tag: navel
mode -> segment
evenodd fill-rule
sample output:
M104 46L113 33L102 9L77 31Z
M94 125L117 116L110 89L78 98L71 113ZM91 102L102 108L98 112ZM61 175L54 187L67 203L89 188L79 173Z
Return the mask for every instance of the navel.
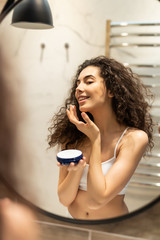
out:
M86 216L89 216L89 212L86 212Z

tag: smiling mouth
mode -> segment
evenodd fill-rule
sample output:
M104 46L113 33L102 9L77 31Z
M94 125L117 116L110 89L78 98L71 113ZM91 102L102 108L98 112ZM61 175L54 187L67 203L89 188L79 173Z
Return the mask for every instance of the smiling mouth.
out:
M80 96L78 99L79 102L85 101L85 100L89 98L90 97L84 96Z

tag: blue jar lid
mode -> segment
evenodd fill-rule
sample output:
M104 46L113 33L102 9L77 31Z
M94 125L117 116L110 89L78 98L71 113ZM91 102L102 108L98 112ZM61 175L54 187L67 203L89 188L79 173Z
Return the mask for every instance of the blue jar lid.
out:
M76 163L83 158L83 155L81 151L80 150L70 149L68 150L63 150L58 153L57 154L57 161L63 164L66 164L72 162L76 162Z

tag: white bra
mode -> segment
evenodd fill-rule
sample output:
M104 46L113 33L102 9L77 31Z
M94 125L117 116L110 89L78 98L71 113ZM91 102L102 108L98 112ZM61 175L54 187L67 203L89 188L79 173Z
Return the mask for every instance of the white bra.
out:
M116 159L116 153L118 145L121 140L128 129L130 127L127 127L122 134L119 139L115 147L114 152L114 156L110 159L106 161L101 163L103 175L105 176L109 170L112 166ZM87 178L89 165L87 163L85 168L84 168L82 176L80 181L79 188L80 189L86 191L87 191ZM122 195L125 194L126 189L128 185L128 182L126 185L118 195Z

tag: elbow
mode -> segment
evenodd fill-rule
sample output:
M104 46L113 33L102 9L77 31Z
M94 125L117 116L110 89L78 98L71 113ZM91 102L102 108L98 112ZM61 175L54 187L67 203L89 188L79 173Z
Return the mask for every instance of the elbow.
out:
M59 202L64 206L68 208L70 205L70 203L66 201L62 198L59 197Z
M71 204L73 202L70 198L69 200L66 196L62 196L64 195L58 193L58 198L60 203L64 206L68 208Z
M102 191L104 192L99 192L99 194L92 194L92 193L91 191L89 195L88 193L88 201L90 209L96 209L94 210L98 209L97 210L103 207L110 202L113 198L114 197L113 194L112 194L107 191Z

